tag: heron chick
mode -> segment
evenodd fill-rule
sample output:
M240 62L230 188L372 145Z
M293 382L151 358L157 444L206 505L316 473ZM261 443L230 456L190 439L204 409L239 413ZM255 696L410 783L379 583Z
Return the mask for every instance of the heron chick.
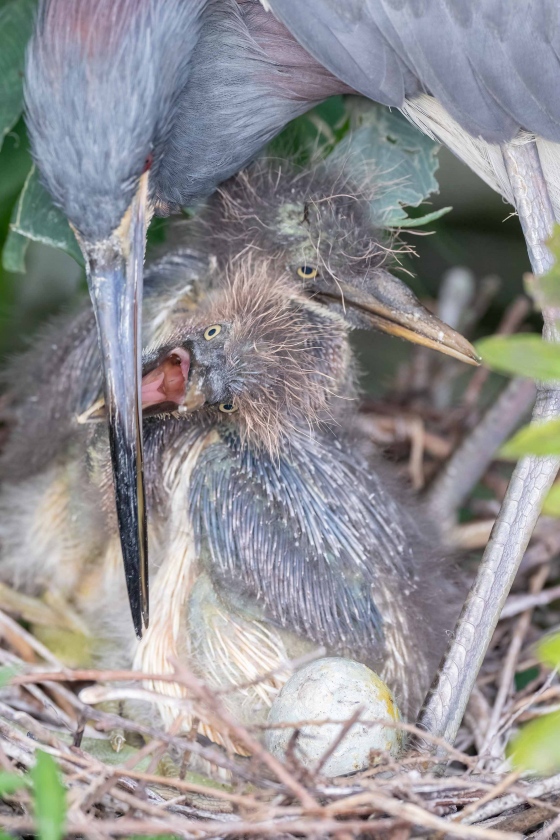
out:
M148 269L142 383L145 461L151 558L152 622L139 642L128 623L105 423L82 422L99 415L100 375L92 316L81 314L63 328L54 328L24 360L16 363L10 376L15 425L2 459L0 576L33 593L57 587L83 617L96 640L97 658L106 665L133 665L148 673L171 673L174 659L182 660L214 687L230 689L226 700L241 721L262 720L290 670L290 661L322 645L329 654L348 655L372 667L392 689L400 707L410 718L418 711L460 607L453 574L434 527L377 453L358 423L357 368L349 341L350 329L375 327L450 349L454 355L473 358L471 346L424 309L406 287L386 270L390 251L369 220L366 197L324 170L291 174L260 165L229 183L210 203L202 218L181 227L182 244ZM242 750L210 722L200 719L199 730L220 744ZM164 722L170 725L179 713L172 699L159 703ZM156 688L179 697L187 693L168 682ZM49 372L47 354L60 360ZM182 709L185 728L194 722Z

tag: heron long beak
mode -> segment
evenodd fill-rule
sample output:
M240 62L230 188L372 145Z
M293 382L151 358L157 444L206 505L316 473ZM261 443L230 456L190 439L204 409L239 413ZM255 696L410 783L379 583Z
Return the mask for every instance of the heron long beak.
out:
M318 291L318 298L327 301L335 301L347 309L355 312L366 327L374 327L384 332L433 349L472 365L478 365L481 361L473 346L462 335L439 319L423 306L413 293L402 281L385 271L379 271L377 275L369 279L367 289L360 289L337 280L336 285L326 290L322 288Z
M128 596L136 635L140 639L149 619L147 531L143 476L141 402L141 322L143 265L148 217L147 172L141 178L138 190L118 229L107 240L93 244L81 242L86 260L89 288L95 312L103 367L105 402L107 411L117 515Z

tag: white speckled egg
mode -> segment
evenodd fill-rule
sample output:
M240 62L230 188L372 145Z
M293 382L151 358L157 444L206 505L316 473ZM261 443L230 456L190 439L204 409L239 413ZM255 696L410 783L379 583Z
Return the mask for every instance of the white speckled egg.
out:
M268 714L268 722L274 724L327 719L345 722L361 707L360 719L353 725L322 767L321 774L330 777L347 774L364 769L369 765L371 750L382 750L396 756L402 744L402 736L398 729L379 724L372 726L360 721L376 720L399 721L400 715L391 693L383 681L365 665L345 658L331 657L317 660L303 667L290 678L276 698ZM322 726L304 725L300 730L295 749L296 756L304 766L315 769L322 757L335 741L341 729L341 724L327 724ZM279 758L283 757L294 730L290 728L266 730L265 743L270 752Z

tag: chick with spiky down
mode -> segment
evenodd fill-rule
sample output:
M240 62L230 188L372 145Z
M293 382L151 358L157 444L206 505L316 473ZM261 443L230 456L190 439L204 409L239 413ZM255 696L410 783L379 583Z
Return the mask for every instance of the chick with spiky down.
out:
M290 671L289 661L319 647L367 664L388 683L407 718L415 715L428 688L457 615L460 600L450 566L433 524L380 458L358 424L356 367L348 336L352 328L378 328L436 347L468 361L476 358L469 344L428 312L386 266L392 257L384 236L371 225L368 195L324 166L302 172L260 163L227 184L199 217L180 226L180 244L147 269L142 394L151 569L151 622L141 641L135 640L126 608L105 425L94 421L101 413L101 378L94 325L88 309L66 323L55 324L29 353L14 363L9 374L11 430L0 464L0 577L30 594L58 590L89 628L98 661L107 666L131 666L152 673L172 673L174 660L183 661L214 688L228 689L227 703L241 721L261 722ZM176 719L183 688L167 682L156 687L170 698L158 707L167 726ZM198 730L222 745L244 752L210 721L198 719ZM189 730L194 721L182 707L182 725Z

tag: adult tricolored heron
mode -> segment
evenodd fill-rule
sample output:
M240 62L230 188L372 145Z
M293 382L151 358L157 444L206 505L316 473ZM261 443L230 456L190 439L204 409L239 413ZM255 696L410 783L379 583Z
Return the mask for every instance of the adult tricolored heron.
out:
M391 245L370 222L370 200L377 187L367 184L361 191L328 162L305 172L259 163L227 182L198 217L177 227L180 244L147 269L144 328L146 345L141 383L151 559L152 620L141 641L136 640L123 608L124 583L118 563L118 532L114 514L108 441L100 403L101 380L93 318L89 310L52 326L42 341L12 367L9 410L13 422L0 466L0 577L32 594L57 590L86 623L96 640L94 653L104 666L137 667L148 673L172 673L171 656L183 661L216 688L227 689L226 700L240 720L264 722L270 704L289 673L289 661L322 645L329 654L348 655L373 667L390 686L404 714L415 717L459 610L459 589L433 523L375 451L358 420L356 363L349 342L349 330L375 328L441 345L463 359L473 356L470 345L423 308L403 283L390 274ZM202 719L198 731L236 750L227 736ZM177 707L165 700L160 707L167 725L177 716ZM159 689L176 697L180 687L167 683Z
M212 191L217 184L245 164L290 119L333 93L357 90L382 103L404 109L421 127L437 136L517 206L535 272L542 272L552 259L543 244L557 212L557 142L560 138L560 106L556 93L559 11L553 0L513 9L499 0L480 0L464 8L438 0L366 0L335 5L327 0L271 0L267 5L287 24L287 30L255 0L43 0L29 54L26 83L28 120L33 150L47 188L74 226L85 256L102 345L120 526L132 608L138 633L148 610L144 568L145 542L142 506L141 440L139 435L138 306L145 227L152 212L168 212ZM487 554L478 589L468 607L453 655L468 651L470 667L448 661L426 725L451 733L440 703L445 684L454 685L453 720L459 718L475 672L500 611L500 607L558 463L556 459L525 459L517 470ZM534 416L545 417L559 410L557 391L542 393ZM547 335L556 336L553 313L544 309Z

